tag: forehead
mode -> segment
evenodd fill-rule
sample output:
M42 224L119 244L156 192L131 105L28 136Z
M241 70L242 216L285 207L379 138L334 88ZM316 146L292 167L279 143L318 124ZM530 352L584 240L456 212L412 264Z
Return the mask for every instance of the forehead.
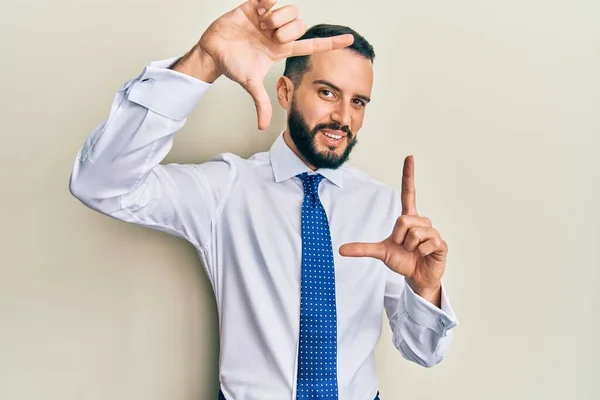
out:
M343 92L353 95L362 95L370 97L373 83L373 67L372 63L369 59L350 50L346 49L340 49L313 54L310 57L310 70L305 73L302 82L302 86L310 86L316 80L326 80L340 88Z

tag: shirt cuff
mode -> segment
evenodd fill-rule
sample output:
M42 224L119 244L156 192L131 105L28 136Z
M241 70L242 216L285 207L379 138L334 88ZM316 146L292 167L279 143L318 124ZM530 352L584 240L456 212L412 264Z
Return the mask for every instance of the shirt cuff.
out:
M183 120L189 115L199 101L212 85L191 76L169 69L180 57L150 62L139 77L135 79L127 90L127 99L167 118L175 120Z
M453 328L458 325L458 321L453 311L445 291L442 283L441 290L441 309L431 303L415 293L408 283L405 286L405 291L406 311L411 318L419 324L432 330L440 336L445 337L448 330Z

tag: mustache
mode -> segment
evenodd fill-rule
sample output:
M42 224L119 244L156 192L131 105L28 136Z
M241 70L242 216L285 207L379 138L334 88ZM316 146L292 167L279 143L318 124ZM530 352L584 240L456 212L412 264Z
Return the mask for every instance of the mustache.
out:
M347 125L343 126L338 123L332 122L334 123L328 123L318 124L313 130L313 136L321 130L325 129L338 130L342 131L346 133L350 139L353 137L353 134Z

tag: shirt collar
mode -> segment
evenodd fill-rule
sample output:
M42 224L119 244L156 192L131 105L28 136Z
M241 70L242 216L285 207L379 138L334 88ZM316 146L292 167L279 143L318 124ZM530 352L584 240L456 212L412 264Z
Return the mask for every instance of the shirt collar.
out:
M284 131L277 137L270 150L270 160L276 182L281 182L304 172L312 173L312 171L292 150L287 144L283 137ZM315 172L320 174L337 186L341 188L343 183L343 171L344 165L336 169L320 168Z

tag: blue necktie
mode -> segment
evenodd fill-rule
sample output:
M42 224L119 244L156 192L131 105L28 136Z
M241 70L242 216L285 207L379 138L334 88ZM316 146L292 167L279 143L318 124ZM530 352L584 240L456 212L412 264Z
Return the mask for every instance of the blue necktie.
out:
M337 365L337 326L334 261L328 221L327 216L318 196L318 187L323 175L302 173L296 176L303 181L304 191L304 199L302 207L302 247L299 354L297 384L297 400L338 400Z

